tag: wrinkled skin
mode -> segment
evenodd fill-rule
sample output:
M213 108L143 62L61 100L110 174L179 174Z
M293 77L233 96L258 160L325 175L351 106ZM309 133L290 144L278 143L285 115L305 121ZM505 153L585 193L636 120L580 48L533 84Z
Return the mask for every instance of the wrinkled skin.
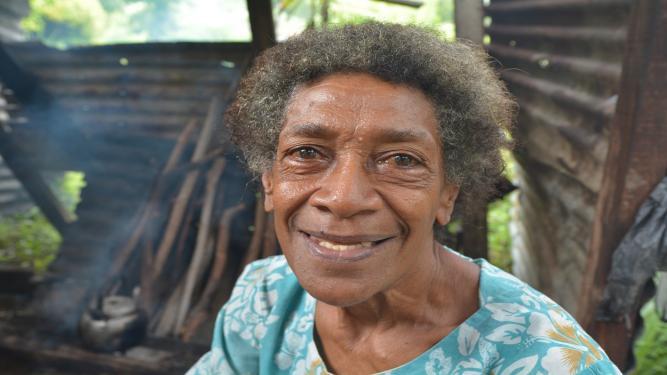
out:
M315 320L320 349L329 369L339 373L367 373L390 369L414 358L441 339L477 309L478 268L444 251L434 242L433 225L448 223L459 188L446 181L436 118L432 104L419 90L401 85L395 85L366 74L334 74L296 89L288 105L273 167L262 175L266 209L274 211L277 236L288 262L304 289L318 300Z

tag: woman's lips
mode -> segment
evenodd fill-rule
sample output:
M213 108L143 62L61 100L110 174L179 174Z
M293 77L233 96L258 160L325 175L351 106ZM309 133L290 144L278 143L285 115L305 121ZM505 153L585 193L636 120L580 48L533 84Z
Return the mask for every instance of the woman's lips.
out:
M355 249L360 247L365 248L370 248L373 244L373 242L367 241L358 243L348 244L338 244L330 242L326 240L320 239L313 239L321 246L325 247L332 250L339 251L347 251Z
M305 232L301 232L304 236L307 242L310 253L317 257L332 261L343 262L349 262L362 260L372 255L379 250L382 246L392 236L335 236L323 234L312 234Z

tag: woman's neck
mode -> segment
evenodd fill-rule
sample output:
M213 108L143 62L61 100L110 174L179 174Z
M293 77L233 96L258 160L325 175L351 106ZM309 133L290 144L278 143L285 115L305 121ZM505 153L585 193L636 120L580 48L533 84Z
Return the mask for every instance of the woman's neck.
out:
M479 308L478 291L480 270L478 266L452 253L445 251L436 243L430 260L416 273L402 279L390 288L357 305L345 307L332 306L318 301L315 316L315 339L320 353L329 370L335 373L366 374L392 369L410 361L429 349L456 328Z
M427 328L445 325L457 326L478 309L478 291L479 267L456 255L443 250L441 246L434 241L433 251L424 253L429 254L420 263L421 267L402 278L388 289L377 294L363 303L345 307L339 307L318 303L318 308L327 315L327 321L336 325L340 332L363 334L362 332L370 330L376 332L402 325Z

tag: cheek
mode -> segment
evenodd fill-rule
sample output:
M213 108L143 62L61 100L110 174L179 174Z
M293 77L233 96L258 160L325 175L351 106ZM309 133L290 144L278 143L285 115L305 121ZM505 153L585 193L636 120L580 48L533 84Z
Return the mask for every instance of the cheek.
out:
M284 211L301 205L307 200L309 191L312 190L309 185L309 184L301 182L291 182L287 181L285 182L281 182L276 185L274 189L274 204L276 208Z
M273 199L274 213L278 229L288 230L290 222L298 212L299 209L304 206L313 190L313 185L304 181L282 181L274 185Z
M410 191L398 191L394 190L383 194L387 198L386 200L389 205L410 232L416 232L423 233L431 231L437 212L437 199L434 198L435 195L428 191L419 192L414 190Z

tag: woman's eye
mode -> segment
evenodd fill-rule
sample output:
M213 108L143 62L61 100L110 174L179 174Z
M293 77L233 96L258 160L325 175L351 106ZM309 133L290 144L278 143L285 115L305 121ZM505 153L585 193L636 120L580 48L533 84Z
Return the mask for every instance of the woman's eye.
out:
M299 148L294 150L292 153L296 156L301 159L314 159L318 156L319 152L315 149L311 147L301 147Z
M412 167L417 165L418 161L413 157L409 155L403 154L396 154L398 155L393 155L391 158L394 164L399 167Z

